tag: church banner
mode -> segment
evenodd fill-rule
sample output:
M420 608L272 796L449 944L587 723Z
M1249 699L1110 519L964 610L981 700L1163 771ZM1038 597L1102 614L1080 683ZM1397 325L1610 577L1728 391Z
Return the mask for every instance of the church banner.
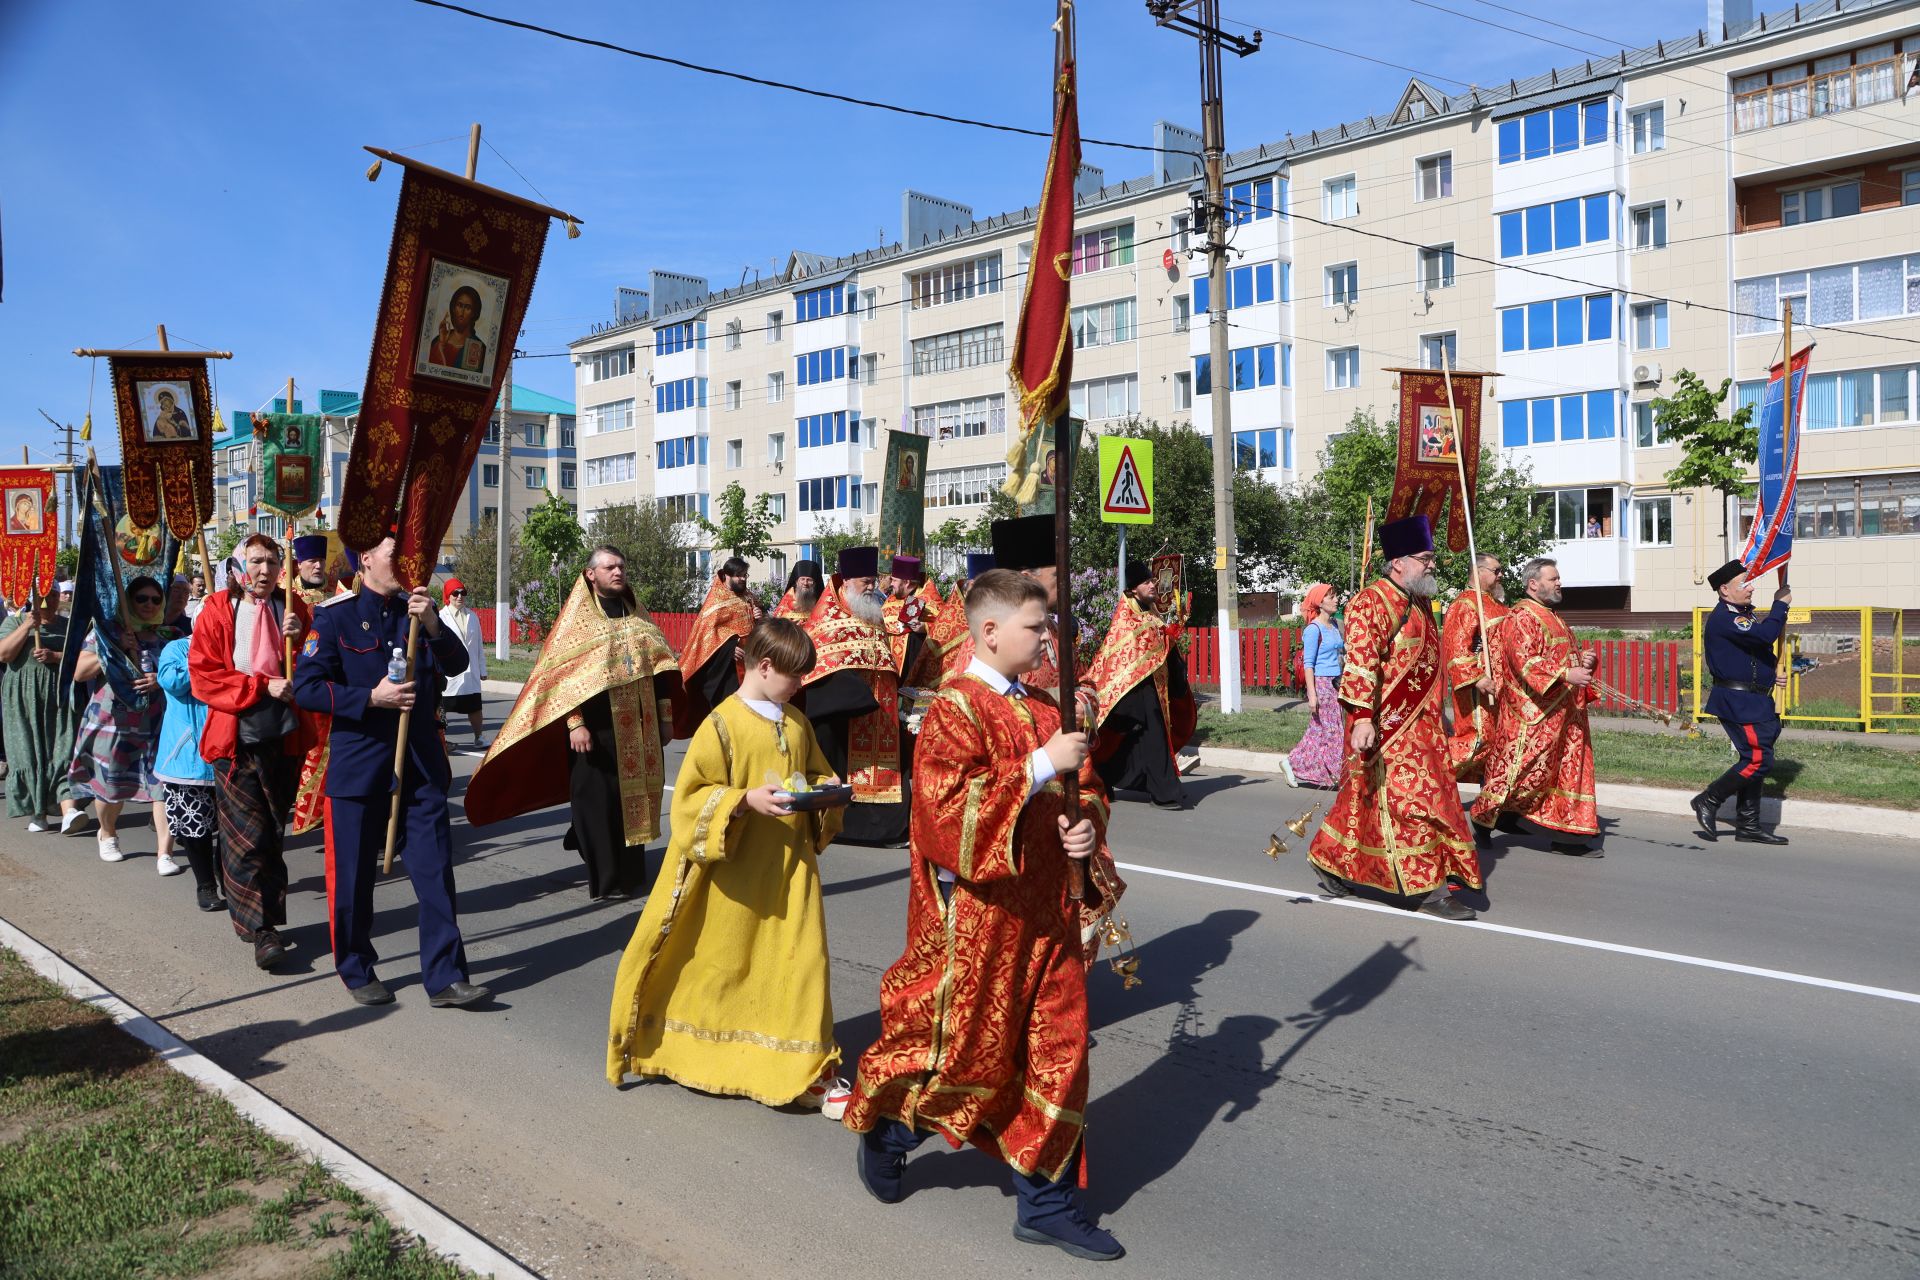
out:
M396 531L398 570L405 586L422 584L430 575L496 404L541 261L550 217L572 220L562 213L396 154L368 149L405 167L360 414L342 490L338 525L347 546L362 552Z
M258 506L295 519L311 516L320 503L325 429L324 419L319 415L255 414L252 419L253 432L260 449L260 484Z
M1469 511L1458 496L1463 464L1468 504L1476 493L1480 448L1483 374L1452 372L1451 406L1446 375L1440 370L1387 370L1399 376L1398 444L1393 489L1386 520L1393 521L1417 514L1426 514L1435 532L1435 541L1456 552L1468 549L1467 520ZM1443 511L1446 515L1444 541L1441 535Z
M1772 366L1757 412L1758 460L1759 481L1755 516L1739 558L1747 567L1748 578L1756 578L1785 564L1791 556L1795 530L1796 496L1799 432L1805 413L1806 385L1812 347L1799 352L1792 360L1791 388L1784 363Z
M109 360L121 446L126 516L135 528L152 528L163 523L177 538L191 539L213 515L212 438L216 425L209 384L206 357L169 351L138 355L113 355Z
M1055 437L1055 423L1049 422L1041 425L1031 433L1026 442L1023 469L1039 478L1030 499L1018 504L1019 515L1052 514L1056 511L1056 469L1059 463L1059 452ZM1068 418L1059 420L1069 425L1067 440L1070 465L1078 464L1085 424L1083 419Z
M896 554L925 557L925 539L924 535L926 466L930 441L926 436L889 430L885 470L880 488L878 540L885 558Z
M51 593L55 584L55 561L59 547L54 473L47 468L23 467L0 467L0 506L5 510L5 533L0 538L0 592L14 607L22 607L32 593Z

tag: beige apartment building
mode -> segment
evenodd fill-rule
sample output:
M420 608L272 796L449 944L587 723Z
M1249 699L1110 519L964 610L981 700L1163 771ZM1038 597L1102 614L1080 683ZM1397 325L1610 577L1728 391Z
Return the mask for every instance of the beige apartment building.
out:
M1383 114L1327 128L1254 127L1283 138L1230 156L1228 321L1236 463L1279 485L1306 478L1323 444L1359 410L1394 413L1393 367L1439 364L1496 372L1483 417L1485 439L1532 469L1574 607L1665 613L1699 602L1705 573L1737 550L1748 511L1709 492L1671 492L1663 476L1678 460L1650 407L1686 368L1752 402L1779 353L1781 309L1792 299L1797 345L1816 343L1804 404L1795 603L1920 605L1920 86L1920 10L1910 3L1826 2L1752 20L1728 12L1724 26L1455 96L1415 80ZM769 495L781 522L777 577L827 529L874 521L885 431L928 435L927 525L976 516L1005 473L1008 350L1024 284L1033 210L982 215L949 199L907 192L900 244L836 258L794 251L780 275L717 291L698 278L656 270L647 290L620 289L615 319L575 342L581 512L642 499L701 513L731 481ZM1198 138L1162 122L1151 174L1108 185L1090 166L1080 176L1074 257L1074 411L1100 430L1137 416L1211 431L1207 280L1192 230Z

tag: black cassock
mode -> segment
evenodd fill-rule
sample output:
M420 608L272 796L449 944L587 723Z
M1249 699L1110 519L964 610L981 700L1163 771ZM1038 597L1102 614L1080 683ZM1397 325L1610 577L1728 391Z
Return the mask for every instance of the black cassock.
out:
M1112 754L1096 763L1096 769L1110 790L1122 789L1146 792L1155 804L1167 806L1183 804L1184 792L1169 746L1168 727L1151 679L1141 681L1118 702L1101 727L1102 733L1116 735L1120 745ZM1175 646L1169 646L1167 673L1169 702L1177 702L1191 698L1184 658Z
M740 639L736 636L726 640L697 671L684 675L684 683L697 716L702 719L727 698L737 692L741 680L736 660Z
M826 677L807 687L798 701L814 732L823 754L838 777L847 778L849 727L855 720L878 710L880 706L862 673L842 671ZM902 800L891 803L855 802L846 808L843 828L837 840L845 843L897 848L907 841L910 813L910 785L906 765L908 746L902 741ZM904 725L899 729L904 740L906 733Z

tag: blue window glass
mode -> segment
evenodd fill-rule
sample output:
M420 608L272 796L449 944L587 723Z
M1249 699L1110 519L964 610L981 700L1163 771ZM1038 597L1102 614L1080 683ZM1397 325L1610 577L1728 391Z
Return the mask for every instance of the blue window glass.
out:
M1193 294L1193 314L1198 315L1205 315L1209 310L1209 292L1210 280L1206 277L1197 277L1194 283Z
M1579 345L1583 340L1582 332L1584 307L1581 298L1575 297L1556 300L1556 317L1557 345L1564 346Z
M1554 344L1554 305L1550 300L1527 305L1528 350L1550 349Z
M1584 398L1578 394L1560 398L1560 439L1565 440L1577 440L1585 437L1584 414Z
M850 440L854 443L860 443L860 422L858 414L854 413L849 417L848 430Z
M1509 119L1501 122L1498 129L1498 149L1499 163L1504 164L1512 163L1521 159L1521 125L1519 119Z
M1521 447L1527 445L1528 408L1525 400L1510 400L1502 403L1502 443L1504 447Z
M1274 386L1276 381L1275 350L1272 345L1264 345L1256 348L1257 381L1260 387Z
M1554 223L1554 248L1561 249L1576 247L1581 243L1580 203L1577 198L1557 202L1552 206Z
M1549 252L1553 249L1552 214L1552 205L1539 205L1530 207L1524 211L1526 222L1526 252L1531 255Z
M1254 183L1254 208L1253 215L1256 220L1271 217L1276 207L1273 192L1273 179L1263 179Z
M1254 431L1235 432L1235 466L1237 470L1252 470L1256 464L1257 448Z
M706 465L708 461L708 438L703 435L696 437L698 450L697 462L701 465Z
M1499 215L1500 257L1507 258L1520 256L1523 252L1522 227L1522 214L1516 211Z
M1503 308L1500 314L1503 352L1514 352L1525 348L1525 312L1521 307Z
M1583 104L1582 111L1584 122L1584 143L1588 145L1607 141L1608 132L1608 99L1593 99Z
M1272 468L1279 465L1278 446L1278 432L1275 428L1259 431L1259 466L1263 468Z
M1293 360L1291 343L1281 345L1281 385L1288 387L1293 386Z
M1282 462L1284 467L1292 469L1294 465L1294 430L1290 428L1282 428Z
M1614 437L1616 430L1615 393L1612 389L1587 393L1588 439L1609 439Z
M1291 262L1281 262L1279 266L1280 275L1279 280L1279 301L1288 304L1291 300Z
M1536 112L1523 117L1525 141L1525 158L1532 159L1548 155L1551 149L1550 126L1547 114L1543 112Z
M1231 352L1233 371L1233 389L1237 391L1251 389L1254 385L1255 370L1252 348L1241 348Z
M1273 263L1259 265L1254 270L1255 302L1272 302L1274 297Z
M1592 341L1612 340L1613 295L1609 294L1590 295L1586 300L1587 324L1587 340Z
M1532 442L1537 443L1552 443L1555 438L1555 402L1551 399L1541 399L1528 402L1530 406Z
M1584 202L1585 222L1585 242L1590 243L1606 242L1612 238L1609 231L1608 204L1609 198L1605 193L1586 197Z
M1580 144L1580 133L1579 110L1577 104L1568 103L1552 108L1552 125L1553 151L1559 153L1575 150Z
M1210 375L1210 356L1203 356L1194 357L1195 374L1194 379L1195 395L1210 395L1212 390Z
M836 507L844 507L848 505L847 484L847 478L843 476L838 478Z
M699 508L701 516L704 518L709 515L709 496L705 493L699 494ZM703 555L703 570L704 568L704 557Z

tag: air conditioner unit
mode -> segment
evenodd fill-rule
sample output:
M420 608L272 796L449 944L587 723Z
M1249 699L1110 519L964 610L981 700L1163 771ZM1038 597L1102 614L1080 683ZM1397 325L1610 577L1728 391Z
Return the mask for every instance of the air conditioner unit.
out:
M1632 373L1632 381L1637 385L1658 384L1662 379L1662 367L1656 363L1642 363L1634 366Z

